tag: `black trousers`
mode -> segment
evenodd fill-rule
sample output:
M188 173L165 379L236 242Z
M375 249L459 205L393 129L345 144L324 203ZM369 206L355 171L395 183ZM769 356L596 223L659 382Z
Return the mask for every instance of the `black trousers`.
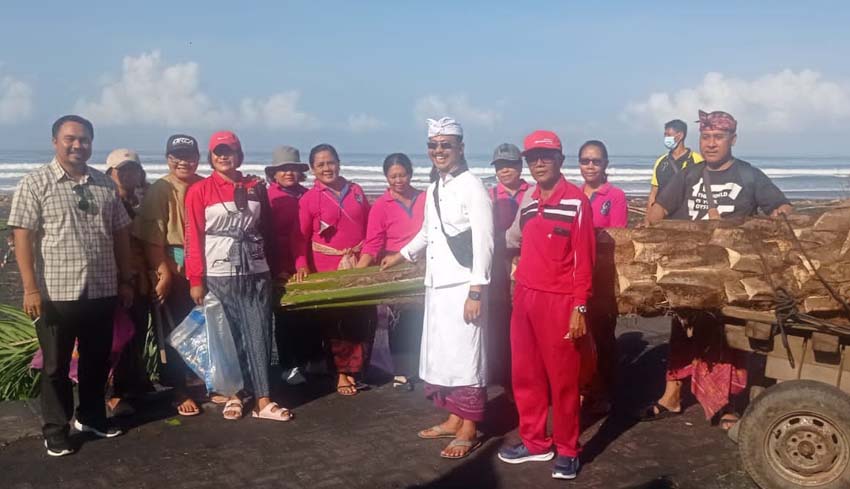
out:
M316 312L310 311L282 311L275 308L275 336L280 366L285 369L290 369L296 367L305 367L309 361L322 358L322 339L317 325L314 318Z
M36 323L36 329L44 360L41 379L41 399L44 437L48 438L67 435L74 405L72 382L68 377L75 339L78 339L79 358L78 362L79 400L76 417L81 423L103 429L106 425L106 410L104 398L109 367L109 358L112 342L113 318L117 297L95 299L83 299L75 301L44 301L41 318Z

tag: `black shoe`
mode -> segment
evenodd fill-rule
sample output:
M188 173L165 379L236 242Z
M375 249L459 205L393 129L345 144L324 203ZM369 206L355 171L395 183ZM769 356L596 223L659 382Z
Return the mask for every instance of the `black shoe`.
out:
M552 478L556 479L569 480L576 478L580 465L578 457L558 456L555 462L552 473Z
M72 426L78 431L85 433L91 433L101 438L111 438L119 436L124 432L121 429L107 425L105 428L98 428L83 424L79 421L75 419Z
M62 436L58 437L54 437L49 440L45 438L44 443L48 455L54 457L59 457L73 454L75 450L72 446L67 436Z

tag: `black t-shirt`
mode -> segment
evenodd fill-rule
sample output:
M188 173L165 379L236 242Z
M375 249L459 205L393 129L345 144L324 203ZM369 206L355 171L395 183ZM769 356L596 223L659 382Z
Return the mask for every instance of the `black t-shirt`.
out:
M722 171L709 171L709 178L715 203L722 218L745 217L755 215L759 210L768 215L777 208L789 202L782 192L761 170L742 160L735 159L730 167ZM684 171L677 173L659 195L656 202L668 211L668 218L694 220L707 219L709 203L706 197L703 180L703 172L707 167L703 164L688 167Z

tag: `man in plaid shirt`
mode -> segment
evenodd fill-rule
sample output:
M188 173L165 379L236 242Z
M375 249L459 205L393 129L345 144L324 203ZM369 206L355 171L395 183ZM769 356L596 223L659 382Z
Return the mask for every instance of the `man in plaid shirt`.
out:
M52 127L52 140L55 150L54 161L25 176L15 191L8 223L13 228L16 254L24 289L23 308L33 318L44 359L41 383L41 397L44 437L48 455L63 456L73 452L68 435L73 406L73 393L68 374L75 338L79 343L79 403L74 422L75 429L102 437L117 437L121 432L107 424L104 399L112 337L113 314L119 300L125 308L132 304L133 291L129 263L129 218L109 177L86 165L92 150L93 128L90 121L70 114L57 120Z

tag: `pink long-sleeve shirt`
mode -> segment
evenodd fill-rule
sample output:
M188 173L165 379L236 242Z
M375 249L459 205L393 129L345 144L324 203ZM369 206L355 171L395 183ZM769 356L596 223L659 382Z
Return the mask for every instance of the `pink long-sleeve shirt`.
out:
M590 196L589 200L591 205L593 217L593 224L595 228L623 228L627 226L628 220L628 211L627 202L625 194L621 189L606 182ZM584 191L586 187L581 188Z
M334 256L312 251L312 242L316 242L340 250L354 247L365 240L370 205L362 188L357 184L345 180L339 197L330 189L319 181L315 182L313 187L301 197L299 205L299 233L297 239L296 267L300 269L308 266L308 254L312 253L315 271L319 272L337 270L342 256ZM322 233L322 229L327 226L332 226L334 231Z
M378 258L383 252L397 252L413 238L421 229L424 218L425 195L417 190L409 208L394 198L389 188L383 195L376 200L369 214L366 240L362 253L370 255L374 258Z
M293 247L293 241L297 239L299 212L299 200L309 190L299 184L292 187L285 188L274 182L268 186L268 196L271 212L271 231L269 237L268 255L267 257L273 276L278 277L283 271L291 274L295 272L295 253Z

